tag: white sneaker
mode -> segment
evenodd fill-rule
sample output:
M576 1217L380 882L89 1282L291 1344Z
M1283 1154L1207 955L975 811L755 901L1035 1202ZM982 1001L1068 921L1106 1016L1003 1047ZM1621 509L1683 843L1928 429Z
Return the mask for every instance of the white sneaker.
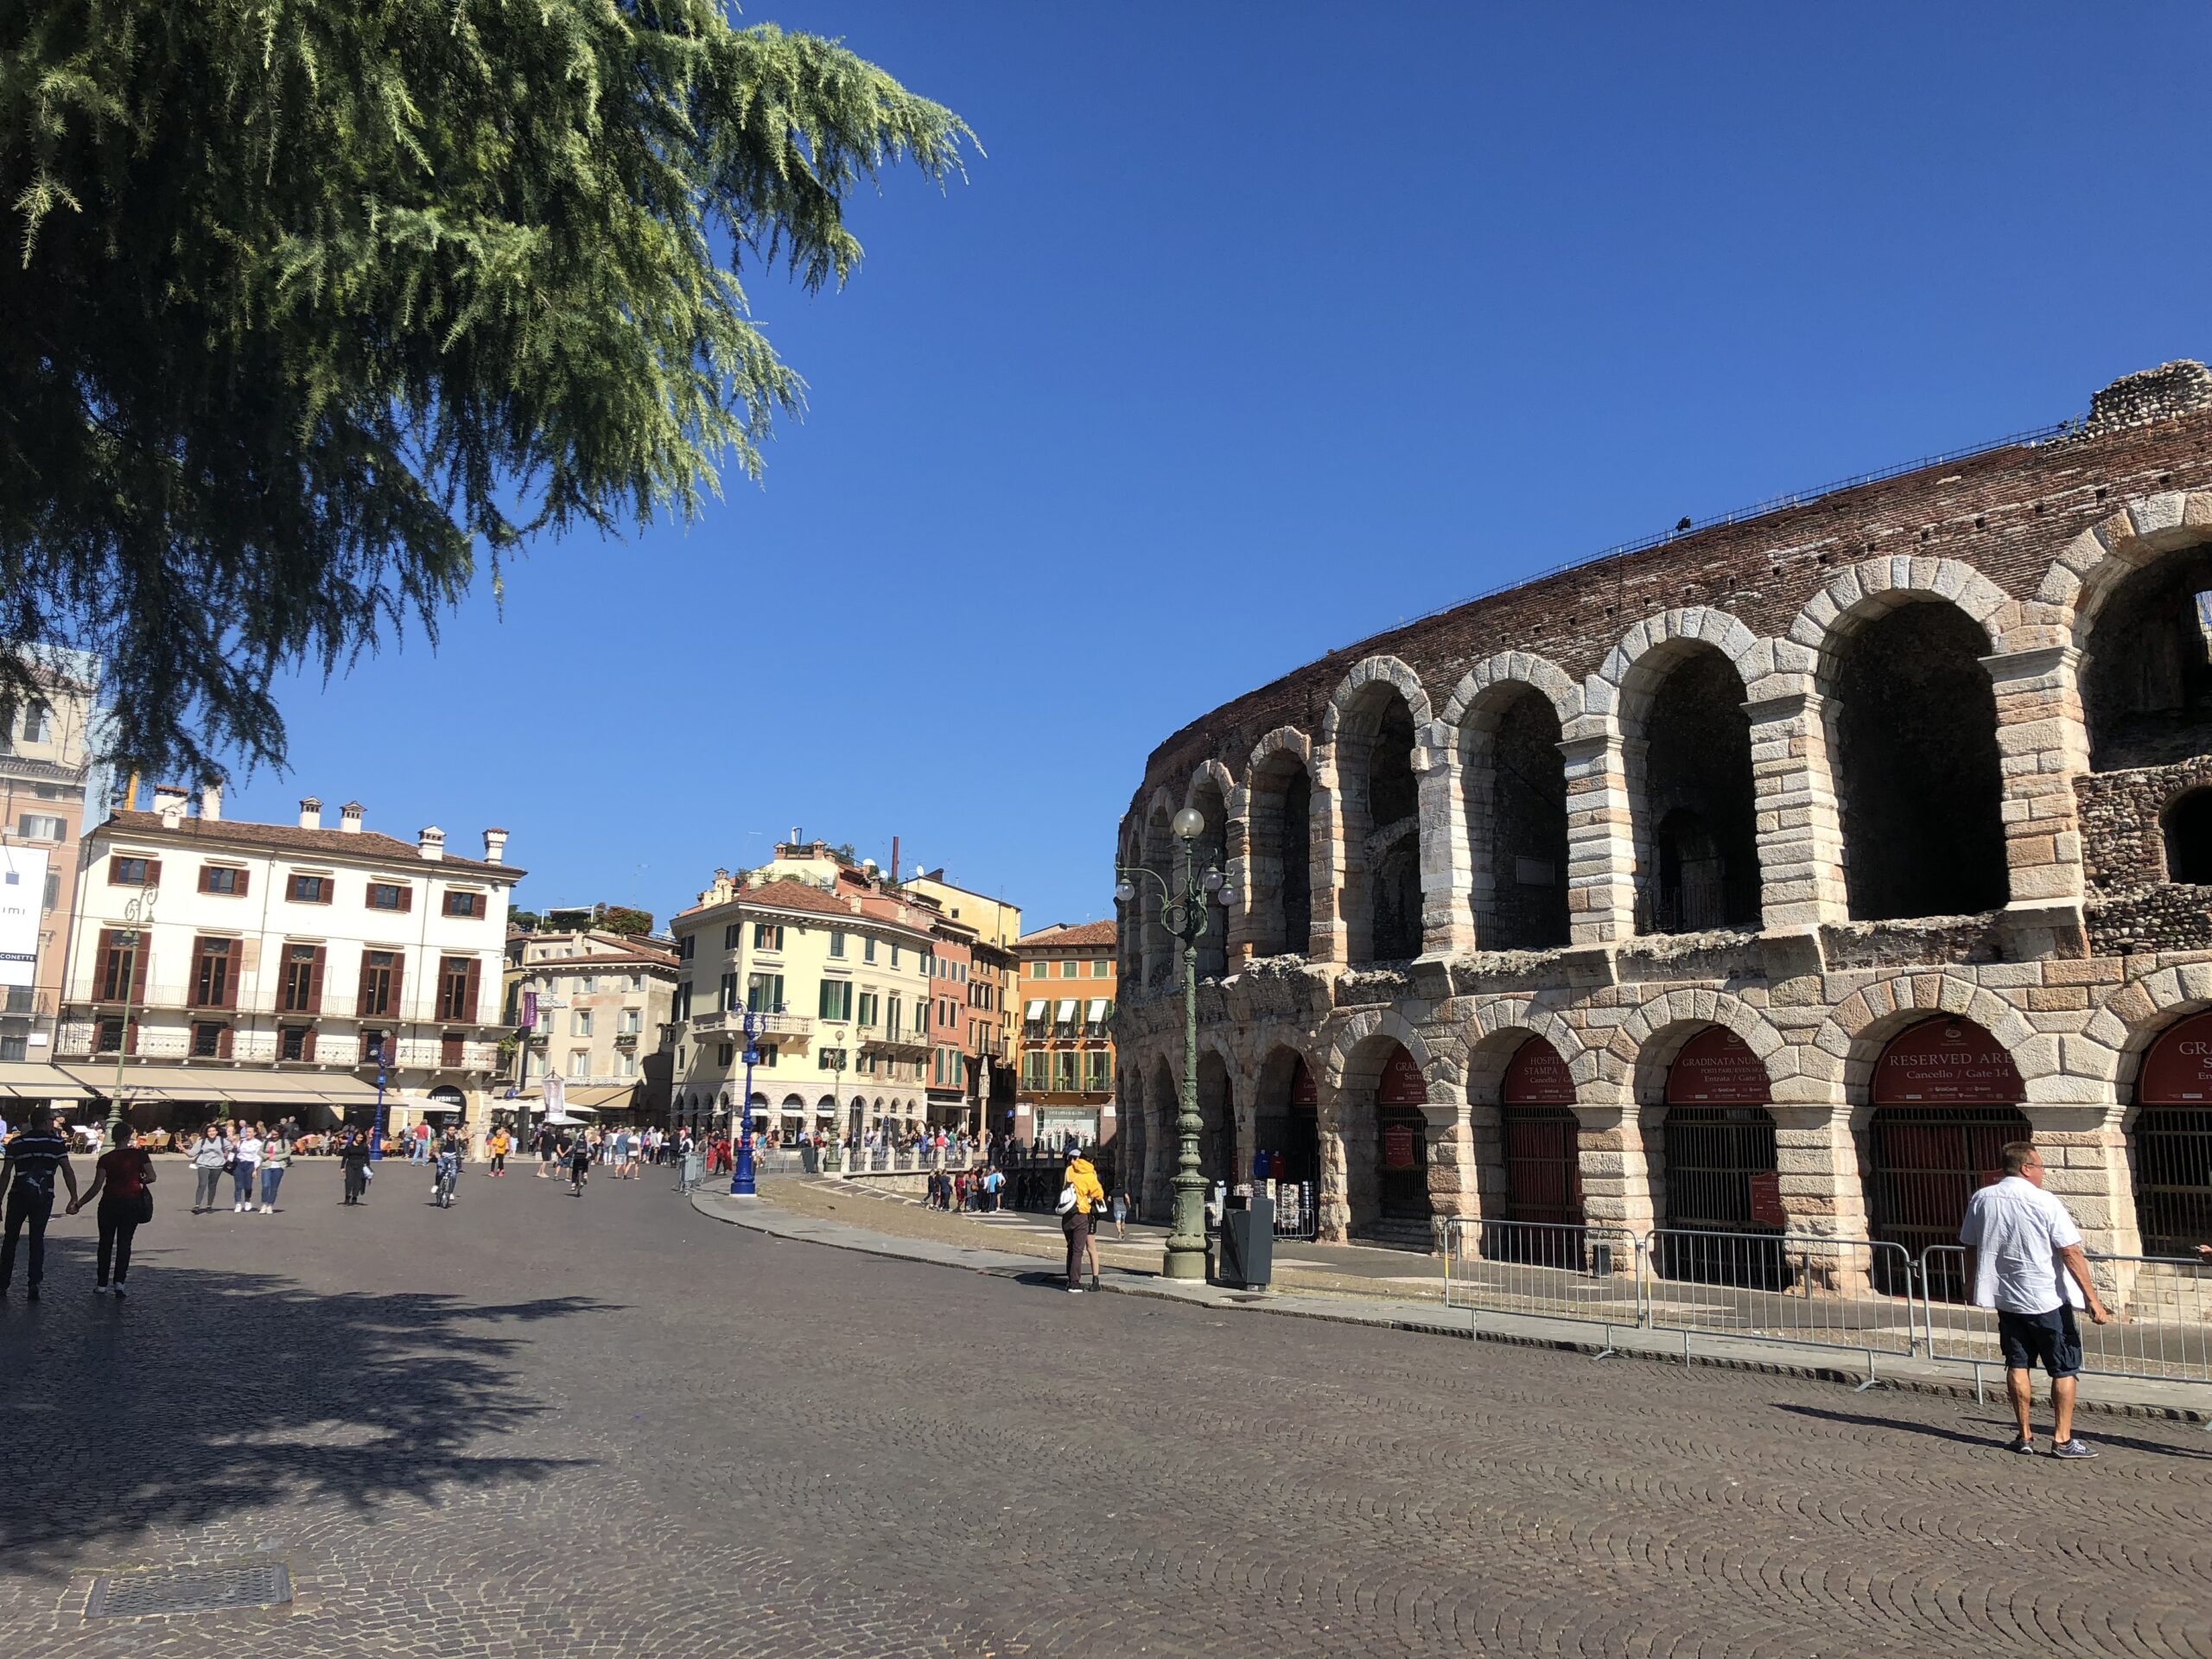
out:
M245 1212L246 1206L242 1203L234 1204L234 1213L241 1213Z
M1084 1294L1080 1287L1071 1286L1066 1287L1069 1294Z
M259 1213L265 1214L271 1213L271 1205L264 1204L259 1206Z

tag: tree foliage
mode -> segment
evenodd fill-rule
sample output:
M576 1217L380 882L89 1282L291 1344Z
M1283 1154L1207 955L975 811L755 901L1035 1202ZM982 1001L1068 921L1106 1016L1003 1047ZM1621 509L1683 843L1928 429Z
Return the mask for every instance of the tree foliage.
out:
M651 935L655 918L652 913L631 906L613 905L601 906L596 925L602 930L627 936Z
M281 765L285 734L270 690L276 673L305 663L328 675L419 625L431 637L486 560L493 572L534 532L616 531L701 510L731 462L756 477L774 419L802 410L804 386L753 321L739 272L746 264L788 271L810 290L848 277L861 253L843 213L850 193L902 161L940 183L960 169L965 125L833 41L731 22L719 0L12 0L0 7L0 208L12 216L0 271L0 696L27 693L44 653L62 645L99 654L116 710L111 758L160 773L219 778L226 754Z

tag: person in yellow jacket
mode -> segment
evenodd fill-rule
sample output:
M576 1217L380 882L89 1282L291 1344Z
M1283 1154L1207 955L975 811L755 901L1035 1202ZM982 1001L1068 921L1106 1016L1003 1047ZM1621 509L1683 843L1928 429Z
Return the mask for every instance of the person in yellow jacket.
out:
M1081 1294L1081 1272L1087 1260L1090 1267L1093 1287L1096 1287L1096 1268L1093 1239L1096 1217L1105 1203L1105 1195L1093 1165L1081 1154L1080 1147L1070 1148L1058 1207L1067 1246L1066 1262L1066 1288L1070 1294Z

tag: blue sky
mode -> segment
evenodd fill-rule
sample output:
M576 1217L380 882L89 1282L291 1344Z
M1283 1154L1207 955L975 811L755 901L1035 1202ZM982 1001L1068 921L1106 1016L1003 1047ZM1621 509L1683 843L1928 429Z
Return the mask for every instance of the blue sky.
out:
M2191 77L2212 45L2212 14L2200 7L1041 5L763 1L747 16L834 35L969 118L989 151L947 195L897 174L854 212L868 258L847 290L811 299L761 272L749 279L757 314L811 385L812 414L772 445L764 486L738 481L701 522L617 543L543 544L510 575L503 619L483 585L432 652L420 639L287 697L294 770L234 786L230 813L286 818L301 793L366 802L370 826L404 836L435 821L467 853L486 823L510 827L526 905L620 899L668 915L721 866L754 863L793 824L887 861L892 836L956 880L1020 901L1033 924L1108 913L1114 828L1154 743L1206 709L1332 648L1440 605L1676 521L2081 413L2097 386L2163 359L2209 356L2205 130Z

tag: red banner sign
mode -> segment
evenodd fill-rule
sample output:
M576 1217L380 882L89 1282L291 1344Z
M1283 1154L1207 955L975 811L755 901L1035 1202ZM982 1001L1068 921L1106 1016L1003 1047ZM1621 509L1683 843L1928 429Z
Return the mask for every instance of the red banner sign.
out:
M1770 1082L1764 1064L1733 1031L1716 1025L1704 1028L1685 1044L1668 1072L1666 1098L1669 1104L1766 1105L1770 1102Z
M1749 1174L1750 1218L1754 1224L1780 1227L1787 1226L1787 1217L1779 1191L1779 1174L1772 1171L1757 1171Z
M2212 1013L2187 1019L2164 1034L2145 1058L2135 1091L2139 1103L2147 1105L2201 1104L2212 1102Z
M1425 1082L1421 1071L1408 1051L1401 1046L1394 1048L1382 1071L1376 1098L1378 1107L1424 1105L1427 1099Z
M1315 1079L1301 1057L1297 1060L1291 1084L1289 1103L1292 1107L1312 1110L1318 1109L1318 1096Z
M1414 1130L1410 1125L1391 1124L1382 1127L1382 1167L1391 1171L1408 1171L1417 1167L1414 1141Z
M1936 1104L2015 1105L2024 1099L2024 1085L2007 1051L1985 1029L1969 1020L1940 1017L1922 1022L1901 1034L1885 1050L1876 1071L1872 1099L1877 1105Z
M1531 1037L1516 1052L1508 1064L1502 1084L1501 1100L1504 1105L1573 1105L1576 1096L1569 1069L1548 1042L1539 1037Z

